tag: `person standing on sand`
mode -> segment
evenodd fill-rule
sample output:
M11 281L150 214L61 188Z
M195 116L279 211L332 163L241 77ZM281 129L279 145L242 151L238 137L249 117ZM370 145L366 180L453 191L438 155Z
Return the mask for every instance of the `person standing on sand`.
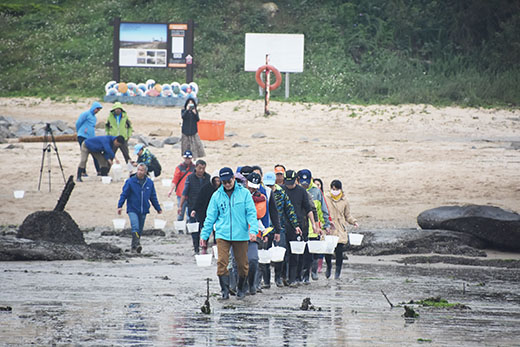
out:
M181 111L182 122L181 133L182 131L181 140L181 151L183 154L186 150L190 150L193 154L195 158L200 158L205 156L205 152L204 147L198 133L198 128L197 124L200 119L195 100L191 98L187 99L183 109Z
M332 220L332 229L331 234L339 237L338 243L335 250L336 267L335 272L335 279L339 279L340 277L343 261L343 251L345 246L348 242L348 237L346 223L353 225L357 228L359 226L355 218L351 215L349 203L342 189L342 183L338 180L333 180L330 185L331 191L325 197L329 207L330 216ZM326 254L325 259L327 264L326 277L329 278L331 274L331 269L332 267L330 254Z
M218 171L222 184L212 196L208 205L206 218L201 234L201 247L206 248L208 239L215 226L218 251L217 272L219 279L223 299L229 299L229 272L228 268L230 247L233 247L233 252L238 268L238 284L237 298L242 300L245 296L245 286L249 268L247 253L248 249L248 241L255 241L258 230L257 212L250 192L241 185L237 184L232 169L227 166Z
M125 144L121 146L121 151L126 163L132 162L129 155L128 145L127 143L133 132L133 128L125 110L120 102L116 102L113 106L109 114L107 121L105 125L105 129L106 135L115 136L121 136L125 139ZM117 153L117 147L115 151Z
M184 187L187 177L195 171L195 166L192 161L193 155L190 150L186 150L183 154L184 161L177 166L175 170L172 182L171 188L167 196L170 197L175 190L177 197L177 206L182 210L178 215L177 221L181 221L184 220L184 215L186 214L188 220L189 216L187 214L187 201L181 206L181 200Z
M127 202L127 212L131 224L132 232L131 253L141 253L142 248L140 241L146 217L149 211L151 201L158 214L162 214L162 210L158 201L153 181L147 177L147 165L141 162L137 166L137 173L126 180L122 190L118 204L117 213L121 216L123 203Z
M102 105L98 102L93 102L89 110L89 111L82 112L75 124L77 134L77 138L81 151L81 146L83 142L87 139L95 136L95 128L97 121L96 114L102 109ZM93 157L95 168L98 175L100 175L100 168L97 159ZM87 177L86 170L81 174L85 177Z

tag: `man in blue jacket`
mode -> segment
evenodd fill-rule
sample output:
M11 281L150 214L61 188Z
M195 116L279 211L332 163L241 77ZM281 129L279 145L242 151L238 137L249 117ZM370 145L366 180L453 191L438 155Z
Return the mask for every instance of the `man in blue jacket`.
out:
M229 251L231 247L237 264L239 280L238 285L237 298L242 299L245 295L245 284L248 273L248 260L247 255L248 241L255 241L258 230L258 225L256 208L250 193L247 189L235 182L234 174L231 168L225 167L220 170L219 175L222 184L212 196L207 209L207 214L201 234L201 247L206 248L208 239L215 225L218 253L217 270L223 299L229 299L229 272L227 268L229 260Z
M131 253L141 253L142 248L140 241L146 217L149 211L151 201L158 214L162 214L162 210L158 201L153 181L147 177L147 167L143 162L137 165L137 174L126 180L118 203L117 213L121 215L123 203L127 202L127 213L130 220L132 231Z
M102 109L102 105L96 101L91 106L89 110L81 113L81 114L76 122L77 139L81 149L82 143L87 139L95 136L95 128L97 120L96 114ZM97 173L100 174L98 161L93 157L94 164L96 169ZM86 172L82 174L86 177Z
M82 182L81 176L85 171L88 155L90 154L97 159L100 165L100 171L102 176L107 176L115 156L114 149L123 145L125 141L123 136L95 136L84 141L81 146L81 158L77 173L77 181Z

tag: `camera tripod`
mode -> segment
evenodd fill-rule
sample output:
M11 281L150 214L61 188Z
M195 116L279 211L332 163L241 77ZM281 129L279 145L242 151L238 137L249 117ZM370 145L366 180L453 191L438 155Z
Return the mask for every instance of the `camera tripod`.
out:
M66 182L63 169L55 139L52 129L49 123L47 123L45 128L44 141L42 153L42 158L40 172L38 187L38 192L40 189L46 153L48 158L47 160L48 174L49 192L51 192L51 148L53 149L57 156L58 161L61 171L63 178L65 184ZM52 145L49 141L49 134L51 139Z

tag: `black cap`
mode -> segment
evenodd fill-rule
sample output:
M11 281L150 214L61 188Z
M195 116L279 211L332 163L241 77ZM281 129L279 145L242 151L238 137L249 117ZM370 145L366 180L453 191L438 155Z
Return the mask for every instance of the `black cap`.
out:
M261 180L261 176L257 173L255 172L251 172L247 177L248 183L248 187L254 188L257 189L260 187Z
M285 183L289 185L292 185L295 181L297 177L297 175L295 171L293 170L287 170L285 173L284 177L285 179Z
M229 180L234 177L234 174L231 168L227 167L223 167L225 168L221 168L219 172L219 176L221 180L225 181Z

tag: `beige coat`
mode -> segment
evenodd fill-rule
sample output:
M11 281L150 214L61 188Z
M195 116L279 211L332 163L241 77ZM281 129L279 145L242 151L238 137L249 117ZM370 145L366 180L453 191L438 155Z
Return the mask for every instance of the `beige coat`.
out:
M346 244L348 241L347 229L346 222L353 225L357 222L355 218L351 215L350 211L350 207L348 202L344 194L337 202L332 198L330 192L325 194L326 201L328 206L329 212L332 222L335 227L330 233L339 237L338 243Z

